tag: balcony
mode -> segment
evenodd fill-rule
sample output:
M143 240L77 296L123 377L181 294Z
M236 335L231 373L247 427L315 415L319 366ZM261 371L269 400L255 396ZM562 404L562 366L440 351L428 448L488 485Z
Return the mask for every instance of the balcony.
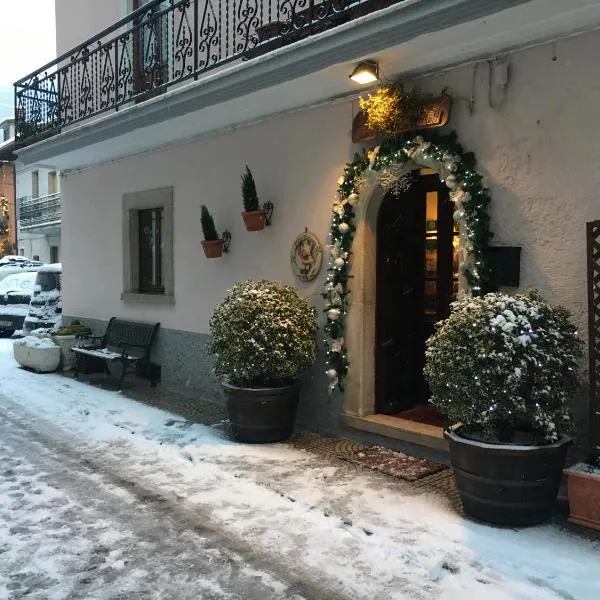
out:
M21 231L40 233L51 233L60 230L61 220L61 197L60 192L46 196L37 198L25 197L17 198L17 204L19 211L19 227Z
M16 146L21 148L60 133L63 129L106 112L149 100L190 79L198 79L204 74L235 61L251 60L282 47L315 35L372 12L405 1L403 0L156 0L150 2L107 29L35 72L15 83Z
M86 168L205 137L212 136L312 107L350 101L364 91L347 77L360 60L377 58L387 79L412 77L491 57L511 50L600 28L600 3L596 0L567 3L562 0L210 0L152 0L147 5L15 84L18 156L23 165L41 164L64 172Z

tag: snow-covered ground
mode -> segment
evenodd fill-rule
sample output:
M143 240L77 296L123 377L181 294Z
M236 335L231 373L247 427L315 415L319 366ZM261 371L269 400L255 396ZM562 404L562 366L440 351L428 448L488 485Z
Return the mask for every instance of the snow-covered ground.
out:
M464 520L451 511L443 497L424 494L410 485L293 449L286 445L252 446L232 443L217 429L185 422L181 417L134 402L117 393L105 391L56 375L39 375L20 370L12 358L11 341L0 340L0 411L13 421L20 422L82 455L96 470L114 474L168 500L234 541L241 548L283 569L299 580L310 581L324 598L380 599L593 600L600 598L600 547L592 542L572 537L550 525L523 530L496 529Z

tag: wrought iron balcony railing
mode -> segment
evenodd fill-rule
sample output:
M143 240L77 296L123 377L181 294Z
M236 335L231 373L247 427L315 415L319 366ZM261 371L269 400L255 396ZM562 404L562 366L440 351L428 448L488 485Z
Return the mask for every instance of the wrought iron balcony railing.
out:
M17 204L19 212L19 226L21 230L25 230L61 224L61 199L60 192L46 196L37 198L23 197L17 199Z
M15 84L16 146L23 147L60 132L63 128L107 111L116 110L125 105L146 100L163 92L168 88L235 60L247 60L403 0L152 0L123 19Z

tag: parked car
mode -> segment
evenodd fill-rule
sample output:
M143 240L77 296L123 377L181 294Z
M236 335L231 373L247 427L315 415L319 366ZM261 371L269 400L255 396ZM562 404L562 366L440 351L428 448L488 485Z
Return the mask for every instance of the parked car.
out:
M24 256L14 255L8 255L0 258L0 267L6 265L12 265L31 261L32 260Z
M29 263L7 264L0 266L0 281L1 281L10 275L28 272L37 272L42 265L42 263L27 262Z
M38 329L50 329L60 325L62 316L61 289L61 283L62 265L59 263L44 265L40 267L36 275L35 283L28 314L25 319L23 328L26 334Z
M4 336L11 336L15 331L23 328L24 320L28 314L31 301L37 276L37 272L23 272L10 274L0 281L0 333Z

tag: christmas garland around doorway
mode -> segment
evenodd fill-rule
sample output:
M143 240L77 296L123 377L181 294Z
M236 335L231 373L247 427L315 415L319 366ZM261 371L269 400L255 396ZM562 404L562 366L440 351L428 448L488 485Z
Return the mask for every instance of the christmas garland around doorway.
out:
M459 272L463 275L472 295L479 296L487 291L489 281L488 248L491 235L487 208L490 201L489 190L485 187L473 153L464 151L453 133L445 136L431 136L427 142L422 136L388 138L378 146L356 154L353 161L347 165L338 182L338 192L332 206L332 217L328 249L330 254L328 273L322 294L325 300L326 324L326 360L330 391L338 387L342 390L349 366L346 344L344 339L351 271L350 255L355 231L354 219L356 207L370 180L387 181L391 173L399 179L404 166L404 173L421 166L435 170L448 187L450 198L455 204L454 219L460 226Z

